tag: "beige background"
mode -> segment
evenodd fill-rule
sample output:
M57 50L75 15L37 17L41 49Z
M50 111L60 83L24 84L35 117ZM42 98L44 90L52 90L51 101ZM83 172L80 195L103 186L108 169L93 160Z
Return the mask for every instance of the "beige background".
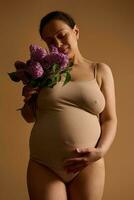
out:
M116 91L116 97L118 121L118 128L116 138L111 148L105 157L106 163L106 182L103 200L134 200L134 175L133 171L134 167L133 144L134 143L133 122L133 115L134 111L133 107L134 97L133 91L134 81L134 26L133 22L134 18L134 5L133 1L100 0L96 1L82 0L70 0L49 1L41 0L5 1L1 1L0 20L0 26L1 30L0 39L1 50L0 79L0 152L0 200L28 200L28 196L26 184L26 171L29 153L28 145L30 133L33 124L29 124L24 121L20 114L16 109L23 105L23 98L21 95L22 84L10 81L7 72L15 71L14 64L15 60L25 60L29 58L29 44L34 43L45 47L45 44L41 40L38 31L39 24L41 17L50 11L58 9L64 10L72 15L76 21L80 29L80 33L79 46L83 55L87 58L99 62L106 62L111 68L114 76Z

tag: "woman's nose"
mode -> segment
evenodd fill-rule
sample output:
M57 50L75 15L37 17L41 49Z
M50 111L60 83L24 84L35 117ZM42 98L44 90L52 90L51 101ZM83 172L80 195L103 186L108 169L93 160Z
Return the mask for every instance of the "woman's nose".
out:
M59 39L55 39L55 44L58 49L62 44L60 40Z

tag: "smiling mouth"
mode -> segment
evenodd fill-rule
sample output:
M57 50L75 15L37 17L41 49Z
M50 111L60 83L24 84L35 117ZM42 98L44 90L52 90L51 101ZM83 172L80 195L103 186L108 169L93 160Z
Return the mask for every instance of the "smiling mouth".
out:
M64 52L68 51L68 48L67 48L62 51Z
M67 52L68 50L68 46L67 48L63 49L65 48L61 49L63 48L59 49L61 52Z
M67 53L69 49L67 48L61 51L64 53Z

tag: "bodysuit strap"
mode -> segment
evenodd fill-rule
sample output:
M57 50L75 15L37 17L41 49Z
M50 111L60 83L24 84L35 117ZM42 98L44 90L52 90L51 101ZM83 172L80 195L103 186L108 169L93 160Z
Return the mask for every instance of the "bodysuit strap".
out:
M95 63L94 70L94 76L96 80L97 73L97 69L98 63Z

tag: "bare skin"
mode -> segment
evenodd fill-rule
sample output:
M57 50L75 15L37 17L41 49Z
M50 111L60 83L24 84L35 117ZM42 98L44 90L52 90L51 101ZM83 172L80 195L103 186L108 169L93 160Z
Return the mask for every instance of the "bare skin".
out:
M70 183L66 184L53 172L48 168L35 162L31 160L30 160L28 164L27 175L27 183L30 200L39 200L37 199L44 200L76 200L74 199L81 200L101 200L103 195L104 186L105 178L105 171L104 158L92 163L86 167L82 169L77 177L73 180Z
M43 165L37 163L31 160L29 161L27 171L27 183L30 200L84 200L101 200L103 195L105 180L105 171L104 156L107 152L111 145L114 139L116 131L117 124L117 120L115 102L115 96L114 83L112 73L110 67L104 63L100 63L98 68L97 75L97 80L101 90L103 93L106 100L106 105L104 110L100 116L100 123L102 131L101 137L98 143L96 148L88 149L84 149L83 152L78 152L79 156L80 156L79 160L75 158L71 161L66 159L65 170L70 171L79 171L79 175L70 182L71 183L66 184L52 171ZM70 59L74 58L74 64L73 69L71 73L73 80L90 80L94 78L93 71L93 62L87 59L82 56L79 50L77 41L79 38L79 30L76 25L73 30L62 21L58 20L54 20L49 22L42 32L44 39L48 46L48 48L52 41L59 48L68 47L67 53ZM64 35L65 33L68 34L64 37L59 37L59 33ZM25 114L24 118L28 118L30 123L30 117ZM34 121L34 117L32 117L31 121Z
M30 200L67 200L67 193L65 184L63 183L59 177L48 168L37 163L31 160L30 160L28 164L27 173L27 183Z

